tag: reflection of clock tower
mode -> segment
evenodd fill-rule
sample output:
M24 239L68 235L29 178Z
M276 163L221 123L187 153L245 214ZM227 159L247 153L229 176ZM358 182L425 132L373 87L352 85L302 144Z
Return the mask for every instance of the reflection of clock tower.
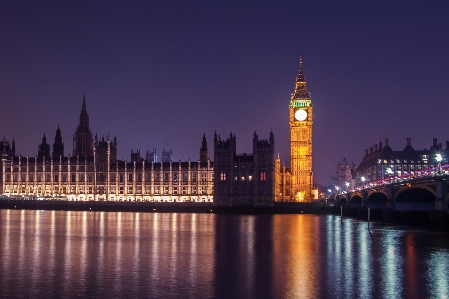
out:
M294 93L292 95L289 108L290 142L291 154L290 158L291 164L291 189L292 199L298 201L308 200L312 190L313 184L312 161L312 117L313 107L310 95L306 88L306 81L302 69L302 58L300 58L300 67L299 72L296 78L296 84Z

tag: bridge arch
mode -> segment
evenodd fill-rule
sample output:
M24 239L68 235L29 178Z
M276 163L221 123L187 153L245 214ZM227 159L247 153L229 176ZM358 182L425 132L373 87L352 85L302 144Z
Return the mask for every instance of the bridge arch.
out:
M370 193L367 198L367 207L373 209L382 209L386 208L386 206L387 196L385 192L373 191L375 192Z
M361 207L362 197L358 194L353 195L350 199L350 201L349 206L354 208L355 207Z
M435 191L428 187L424 186L418 186L420 187L406 188L402 188L396 193L395 200L395 210L435 210L435 203L436 195Z
M346 197L344 196L339 196L337 197L338 203L342 206L346 206Z

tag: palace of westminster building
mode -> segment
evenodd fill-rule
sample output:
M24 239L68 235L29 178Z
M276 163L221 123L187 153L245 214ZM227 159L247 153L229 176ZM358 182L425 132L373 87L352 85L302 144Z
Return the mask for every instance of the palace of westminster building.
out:
M71 155L65 156L61 131L58 125L52 152L44 134L42 142L38 147L38 155L33 157L15 155L15 142L10 143L4 137L0 144L0 195L5 196L46 199L61 199L75 201L92 200L125 201L186 202L213 202L217 204L271 204L275 201L303 201L313 198L312 147L312 104L303 73L301 59L295 90L290 100L289 111L291 162L291 169L280 165L280 157L275 157L274 144L274 135L271 131L268 139L260 139L254 131L252 154L236 154L236 137L232 134L225 140L215 133L214 138L214 161L210 161L205 134L203 136L198 161L173 162L171 151L163 151L161 161L157 161L156 151L147 152L145 158L140 158L140 152L131 152L131 162L117 160L117 139L109 136L101 138L93 137L89 125L89 119L84 95L78 126L73 138L73 150Z

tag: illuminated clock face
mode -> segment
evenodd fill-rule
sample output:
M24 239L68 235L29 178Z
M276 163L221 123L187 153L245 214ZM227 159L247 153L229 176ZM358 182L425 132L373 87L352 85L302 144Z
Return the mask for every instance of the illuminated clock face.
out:
M307 117L307 112L304 110L297 110L295 113L295 119L299 121L302 121L306 119Z

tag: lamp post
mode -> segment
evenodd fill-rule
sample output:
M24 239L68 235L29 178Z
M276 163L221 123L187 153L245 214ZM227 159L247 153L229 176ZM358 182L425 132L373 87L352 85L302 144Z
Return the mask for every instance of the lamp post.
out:
M437 155L436 153L436 160L438 163L438 174L441 174L441 166L442 156L439 152Z
M346 188L346 192L350 191L349 190L349 184L350 186L349 182L345 182Z
M362 189L364 189L364 187L365 177L363 176L361 177L362 185Z

